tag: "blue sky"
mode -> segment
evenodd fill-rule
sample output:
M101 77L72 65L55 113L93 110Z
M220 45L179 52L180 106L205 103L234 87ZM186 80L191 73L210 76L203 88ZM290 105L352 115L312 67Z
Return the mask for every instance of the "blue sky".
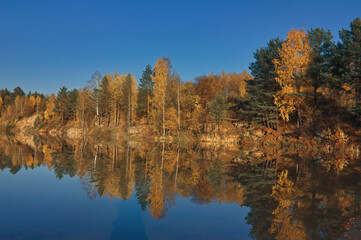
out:
M146 65L154 65L158 57L169 56L175 69L184 81L192 80L198 76L212 72L240 72L248 67L253 58L253 52L267 43L269 39L276 37L284 38L289 30L297 28L306 29L320 27L330 29L336 38L340 29L349 27L350 22L357 17L361 17L361 0L326 1L309 0L301 1L273 1L269 0L239 1L222 0L218 1L176 0L170 1L130 0L126 1L34 0L30 1L0 0L0 88L12 89L19 85L26 91L38 91L46 93L56 92L63 84L69 88L79 88L85 86L87 81L95 70L99 70L102 74L117 72L121 74L130 73L139 78Z

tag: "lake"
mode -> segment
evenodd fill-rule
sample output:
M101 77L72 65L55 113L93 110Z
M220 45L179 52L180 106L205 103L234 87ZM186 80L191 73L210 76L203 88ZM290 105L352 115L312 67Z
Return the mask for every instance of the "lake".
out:
M360 174L357 165L336 174L303 154L284 151L274 156L264 152L259 156L241 149L215 146L198 146L179 144L125 142L121 143L96 144L86 139L77 142L58 139L43 139L35 137L29 141L21 143L10 137L0 139L0 227L0 239L336 239L357 233L357 224L360 214Z

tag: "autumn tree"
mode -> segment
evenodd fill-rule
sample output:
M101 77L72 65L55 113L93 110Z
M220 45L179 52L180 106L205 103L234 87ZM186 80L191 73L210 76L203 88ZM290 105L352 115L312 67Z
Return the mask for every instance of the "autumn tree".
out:
M303 30L291 30L287 35L287 39L282 43L282 47L279 50L280 59L274 59L276 77L276 81L280 84L281 90L277 92L274 98L279 111L280 116L287 122L290 120L290 114L296 111L298 115L298 127L300 124L302 110L308 105L305 102L305 94L309 89L309 83L304 76L310 61L310 51L311 51L307 35Z
M176 118L170 120L175 122L177 126L176 129L180 130L181 118L180 120L181 108L180 104L181 90L181 81L179 75L173 69L169 69L168 72L168 80L166 98L166 107L170 109L175 109L174 110L170 110L175 113L174 117Z
M149 203L149 210L154 218L160 219L164 217L166 212L166 207L164 203L165 201L163 176L164 160L164 156L165 146L163 142L162 146L161 155L159 153L158 148L153 149L153 150L149 155L149 165L151 166L150 171L150 176L151 180L149 184L149 193L147 199L146 199ZM155 161L160 160L161 161Z
M137 87L136 80L134 76L130 74L127 74L123 82L122 87L122 98L123 96L122 102L125 122L127 122L127 126L128 132L131 125L134 120L137 101Z
M79 91L78 99L76 109L76 117L78 122L80 122L82 128L82 132L85 133L87 125L86 122L87 118L88 119L87 115L88 117L90 110L89 102L90 94L90 90L87 88L84 89Z
M25 99L24 108L24 116L28 117L32 115L35 111L36 102L36 98L34 96L30 96L30 97Z
M2 97L0 97L0 118L2 115L2 113L4 109L4 105Z
M295 188L294 183L288 179L288 171L286 170L280 173L276 183L272 190L272 195L278 202L278 206L273 212L274 218L271 226L269 230L272 233L276 234L276 239L285 240L303 239L307 239L304 224L298 220L293 218L292 213L294 202L292 199L295 199L299 194Z
M49 120L54 118L55 112L54 113L55 103L56 97L54 93L52 93L49 98L46 104L46 109L44 113L44 117Z
M182 83L181 90L182 93L180 99L180 103L182 115L181 114L182 120L182 125L184 125L184 129L195 130L197 133L198 128L201 123L200 118L202 114L201 111L200 97L197 95L196 90L196 84L193 82L188 81L183 84Z
M122 105L123 93L122 87L125 80L126 75L119 75L119 74L115 72L112 79L109 84L111 91L112 110L113 112L114 127L118 127L120 123L121 109Z
M36 96L35 101L35 105L36 113L39 114L39 110L41 107L43 100L43 98L39 96Z
M12 101L13 103L14 98L13 100L11 96L12 95L10 91L6 88L5 89L1 89L0 92L0 97L2 98L4 106L5 105L9 105Z
M162 134L164 137L166 133L165 131L166 127L165 126L165 102L167 86L168 76L168 68L166 65L165 61L163 59L159 58L155 66L154 67L154 71L155 75L151 77L154 82L154 86L153 89L154 93L153 104L154 111L153 114L153 118L155 121L156 126L162 125L161 126L162 130Z
M209 102L214 98L219 90L225 90L225 81L222 81L222 80L219 75L217 75L212 73L207 76L206 75L198 77L195 79L197 84L196 91L198 95L200 98L200 100L204 107L206 107Z
M213 100L209 103L208 108L211 115L214 120L215 121L218 128L218 131L220 131L220 124L224 119L227 115L227 108L225 100L225 95L223 91L219 90Z
M222 72L221 75L222 80L220 81L224 81L226 92L230 99L233 101L238 98L242 98L246 96L247 95L246 90L247 80L252 80L253 78L246 70L242 70L244 71L240 73L233 73L235 72L228 73Z
M14 102L15 113L17 116L21 116L23 113L25 101L26 97L22 95L17 95Z
M100 85L102 78L102 77L99 71L95 71L92 75L90 80L87 81L88 84L91 90L91 94L90 97L94 110L95 108L96 118L96 122L99 126L101 120L99 104L100 104Z

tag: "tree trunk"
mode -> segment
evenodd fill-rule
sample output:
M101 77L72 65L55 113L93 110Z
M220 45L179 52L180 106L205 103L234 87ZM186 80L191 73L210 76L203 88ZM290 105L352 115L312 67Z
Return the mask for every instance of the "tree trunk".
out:
M163 99L163 136L165 136L165 96Z
M301 115L299 111L298 112L298 117L297 124L298 128L300 128L301 122Z
M161 165L161 179L162 181L163 172L164 158L165 143L163 142L162 146L162 150Z
M318 87L316 84L314 87L314 106L316 106L318 101L317 96L317 91ZM317 81L319 81L318 78Z
M114 127L116 127L117 123L117 105L115 100L114 107Z
M175 181L175 192L176 194L177 185L177 181L178 169L179 155L179 147L178 145L177 154L176 166Z
M180 130L180 123L181 125L180 120L180 84L179 82L178 89L178 95L177 100L178 116L178 133Z
M96 118L97 116L97 121L98 125L100 125L100 121L99 110L99 101L98 103L99 100L97 96L96 105L96 116L97 114Z
M94 167L96 167L98 154L99 152L99 144L96 148L96 151L94 157Z
M129 134L130 125L131 111L131 96L129 92L128 94L128 120L127 133Z
M149 89L147 89L147 111L146 115L148 123L149 125L149 113L150 99Z
M83 106L81 118L83 119L81 119L82 125L82 132L84 137L85 131L85 125L84 127L85 123L85 119L84 114L85 116L84 111L84 106Z
M356 78L355 85L355 105L357 109L359 106L359 101L360 93L359 89L360 91L359 86L359 80L360 79Z

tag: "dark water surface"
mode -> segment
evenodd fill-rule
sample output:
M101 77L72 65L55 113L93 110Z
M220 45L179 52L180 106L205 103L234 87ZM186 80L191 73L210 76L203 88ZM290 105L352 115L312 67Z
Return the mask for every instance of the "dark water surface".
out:
M360 175L358 171L344 171L337 174L326 169L315 161L306 160L297 154L272 158L264 154L253 158L251 153L236 149L192 146L182 147L176 144L137 144L133 143L96 145L89 141L69 142L61 140L42 140L35 138L33 142L22 144L13 140L4 139L0 140L0 239L336 239L347 234L349 228L358 229L352 224L360 216Z

